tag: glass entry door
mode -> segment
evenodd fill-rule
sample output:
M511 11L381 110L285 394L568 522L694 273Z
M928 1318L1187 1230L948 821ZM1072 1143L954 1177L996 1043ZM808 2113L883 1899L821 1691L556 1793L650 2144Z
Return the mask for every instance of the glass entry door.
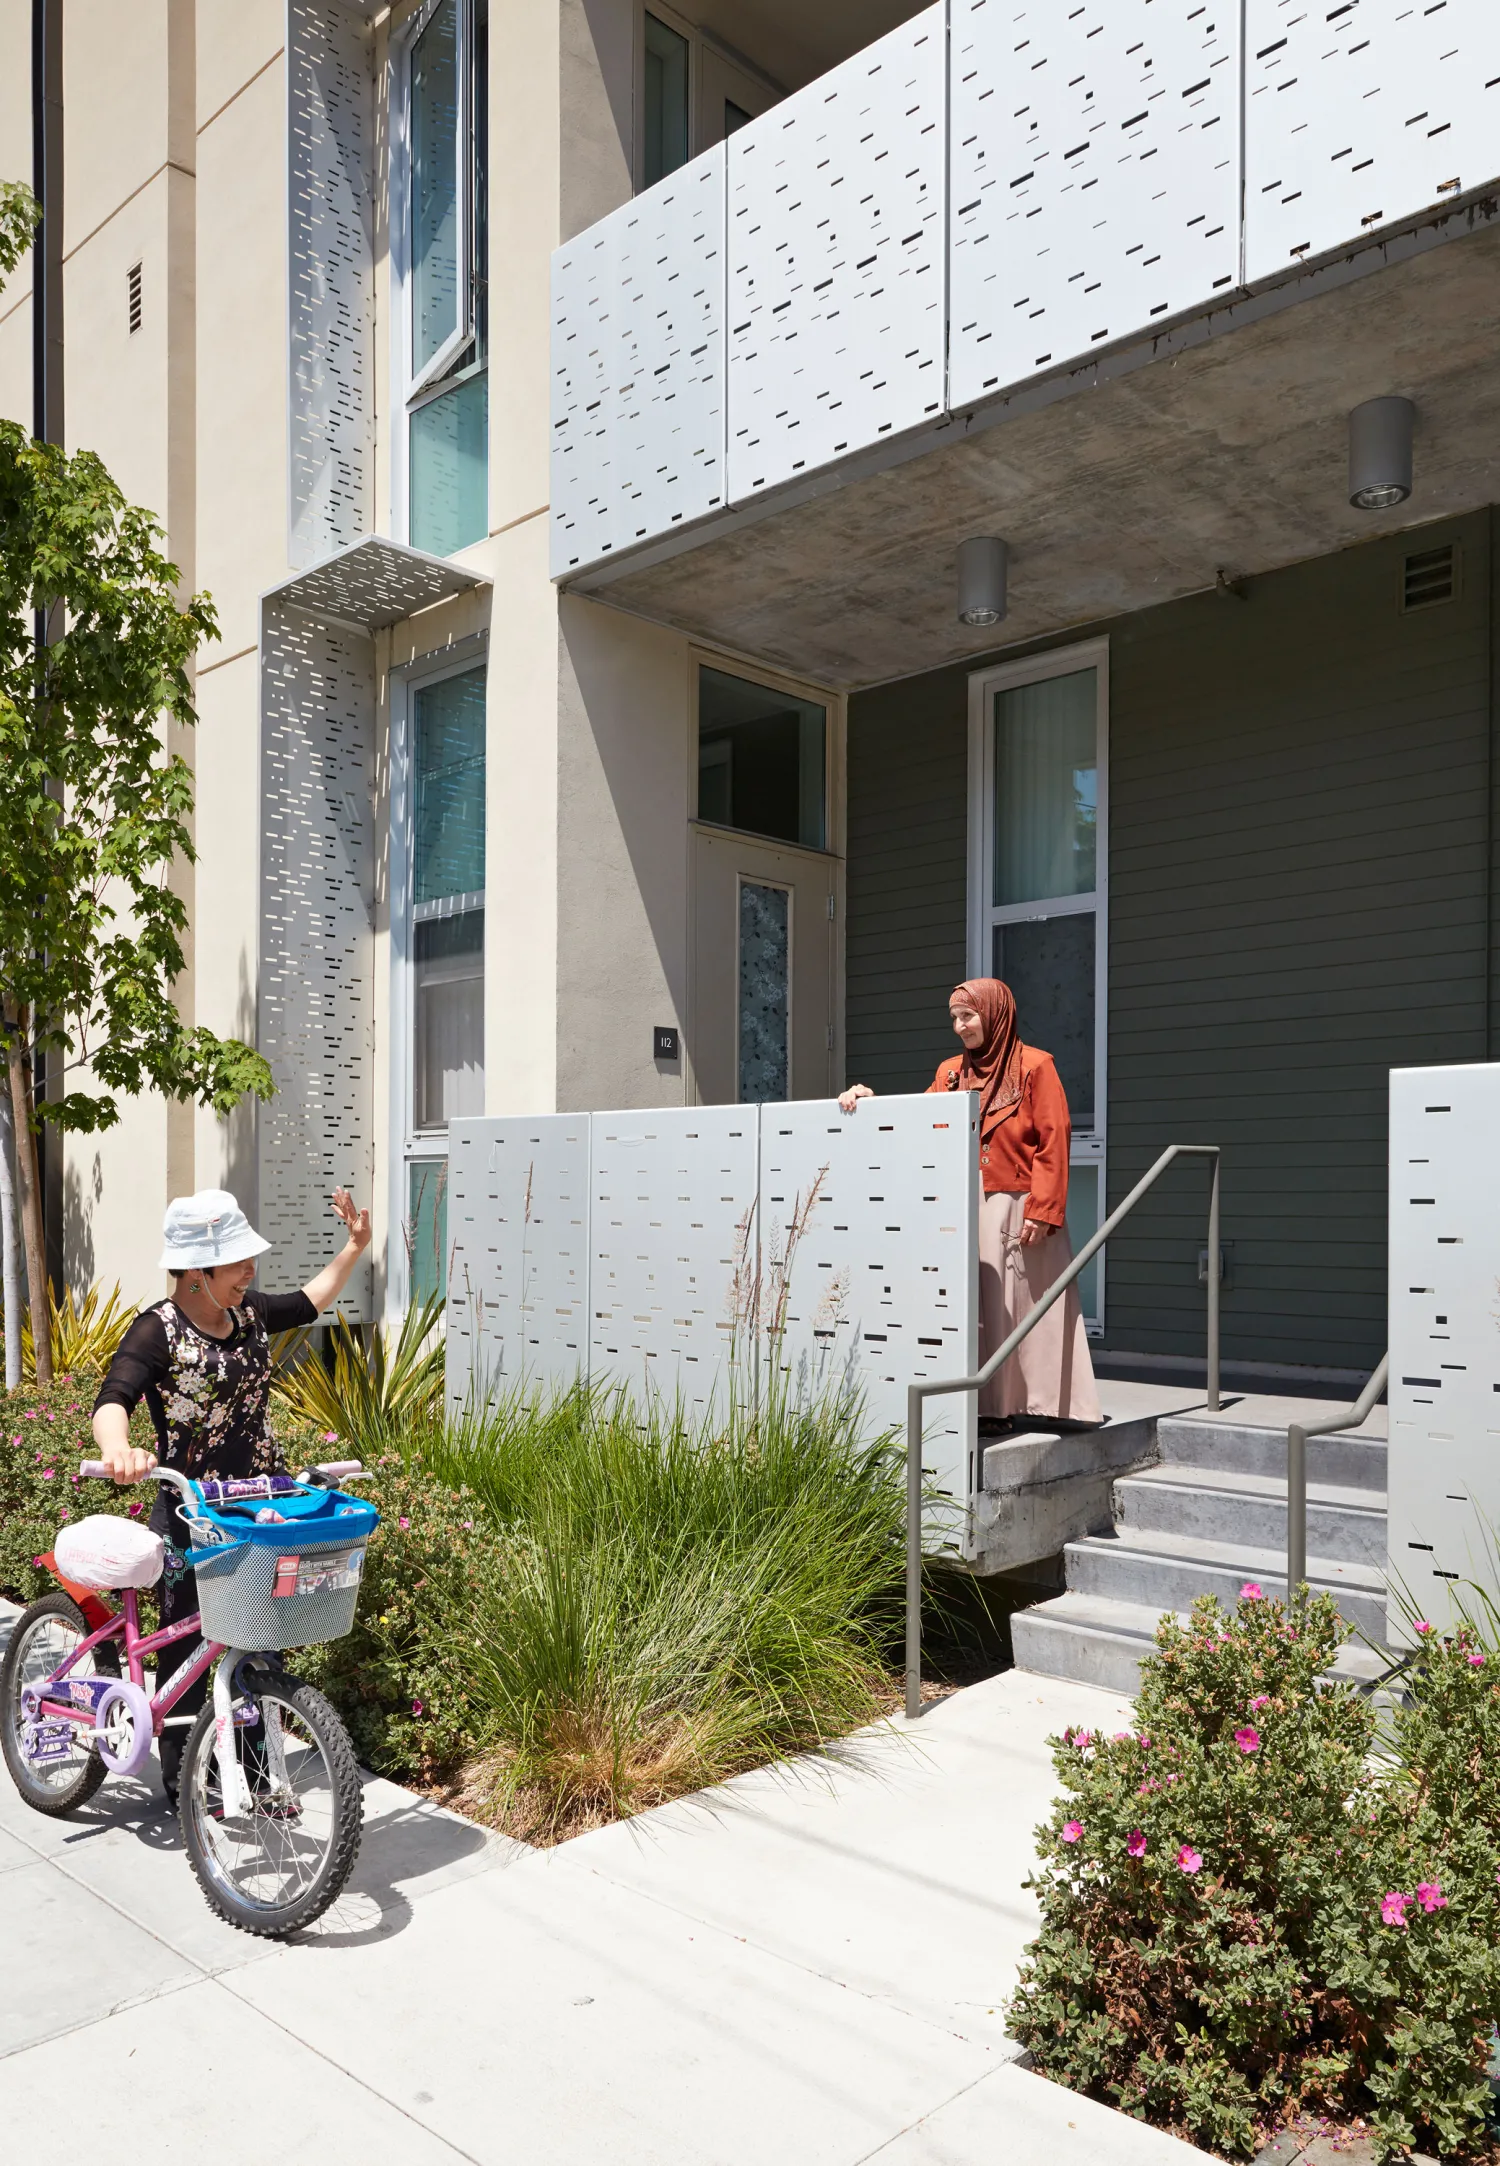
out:
M988 671L971 680L972 775L970 969L1005 980L1015 994L1021 1037L1053 1055L1067 1095L1073 1128L1068 1221L1075 1250L1097 1227L1103 1206L1105 1137L1105 987L1107 644L1094 642ZM1079 1284L1089 1329L1103 1331L1102 1259L1096 1259Z
M761 1103L829 1096L833 1090L833 966L837 861L820 853L769 844L700 827L694 835L694 893L693 994L690 1046L698 1103Z

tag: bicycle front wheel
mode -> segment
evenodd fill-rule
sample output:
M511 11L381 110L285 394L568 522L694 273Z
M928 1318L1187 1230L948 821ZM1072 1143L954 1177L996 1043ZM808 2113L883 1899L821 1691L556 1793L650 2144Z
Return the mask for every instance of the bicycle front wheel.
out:
M249 1810L226 1815L221 1798L212 1703L203 1709L189 1737L180 1776L179 1817L188 1857L208 1904L231 1924L260 1937L285 1938L321 1917L343 1888L357 1856L362 1829L362 1789L350 1741L338 1716L321 1692L268 1665L256 1671L248 1698L259 1719L234 1729L235 1750Z

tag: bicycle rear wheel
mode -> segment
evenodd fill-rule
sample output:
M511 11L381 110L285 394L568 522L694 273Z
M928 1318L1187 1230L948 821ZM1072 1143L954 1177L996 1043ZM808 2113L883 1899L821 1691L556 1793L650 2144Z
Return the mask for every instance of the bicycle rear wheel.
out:
M330 1704L316 1689L267 1664L256 1668L248 1696L259 1711L259 1723L234 1729L235 1752L249 1799L249 1812L231 1817L222 1810L212 1702L200 1713L184 1752L179 1793L179 1820L190 1862L209 1906L238 1928L265 1937L284 1938L315 1921L338 1896L356 1860L362 1831L362 1787L348 1736Z
M32 1809L49 1817L64 1815L87 1803L106 1778L107 1771L95 1748L91 1731L75 1727L66 1758L38 1765L27 1758L22 1739L21 1696L24 1687L40 1685L55 1672L91 1630L73 1598L60 1591L43 1596L17 1618L0 1672L0 1750L21 1797ZM115 1643L106 1641L86 1655L69 1675L79 1677L120 1675Z

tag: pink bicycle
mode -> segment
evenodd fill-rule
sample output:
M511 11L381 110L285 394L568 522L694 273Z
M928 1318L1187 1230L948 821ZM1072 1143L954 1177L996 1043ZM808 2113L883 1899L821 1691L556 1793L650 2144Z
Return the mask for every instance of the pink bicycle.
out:
M181 1491L200 1599L200 1613L147 1636L139 1627L139 1564L96 1565L86 1586L70 1582L32 1604L16 1622L0 1675L0 1747L21 1797L36 1811L54 1817L78 1810L110 1775L138 1775L177 1702L212 1668L213 1693L192 1725L181 1763L177 1806L187 1855L208 1904L229 1922L251 1933L281 1939L314 1921L337 1898L356 1860L362 1829L362 1787L349 1737L328 1700L283 1668L281 1650L342 1636L352 1625L366 1543L379 1517L370 1504L333 1486L362 1472L353 1462L247 1481L192 1482L167 1467L153 1474ZM160 1649L201 1632L202 1644L154 1695L145 1690L145 1664ZM102 1531L101 1557L130 1537L155 1567L154 1538L127 1522L102 1518L80 1523ZM98 1599L104 1585L122 1591L119 1611ZM109 1478L103 1463L84 1462L84 1476Z

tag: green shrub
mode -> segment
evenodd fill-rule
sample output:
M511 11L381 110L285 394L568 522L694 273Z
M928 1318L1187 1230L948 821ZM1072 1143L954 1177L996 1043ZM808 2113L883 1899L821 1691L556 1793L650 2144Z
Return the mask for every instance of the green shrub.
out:
M373 1546L355 1634L318 1655L316 1671L378 1767L392 1774L466 1773L465 1803L530 1839L546 1839L641 1809L734 1772L823 1742L875 1717L889 1701L888 1651L902 1583L903 1486L890 1446L857 1447L848 1409L778 1410L705 1436L678 1412L657 1405L644 1415L624 1396L578 1390L549 1401L517 1398L483 1420L419 1436L402 1466L383 1461L375 1497L386 1519Z
M1304 1599L1289 1611L1253 1591L1227 1616L1211 1597L1198 1602L1187 1627L1165 1617L1143 1674L1133 1731L1108 1740L1070 1731L1053 1748L1065 1795L1039 1836L1041 1925L1012 2006L1012 2028L1049 2076L1231 2156L1252 2156L1268 2130L1303 2111L1367 2115L1388 2153L1430 2130L1446 2153L1484 2142L1489 2044L1500 2006L1500 1931L1496 1669L1470 1644L1433 1650L1394 1726L1395 1757L1377 1758L1373 1706L1348 1685L1322 1683L1347 1632L1328 1596Z
M151 1506L147 1491L120 1492L113 1484L79 1481L79 1461L96 1456L89 1419L99 1379L81 1375L62 1375L46 1390L27 1384L0 1398L0 1595L25 1604L57 1584L34 1560L51 1550L59 1529L69 1520L100 1512L129 1513L131 1504ZM150 1424L142 1409L136 1427L147 1433ZM149 1445L149 1433L136 1438Z

